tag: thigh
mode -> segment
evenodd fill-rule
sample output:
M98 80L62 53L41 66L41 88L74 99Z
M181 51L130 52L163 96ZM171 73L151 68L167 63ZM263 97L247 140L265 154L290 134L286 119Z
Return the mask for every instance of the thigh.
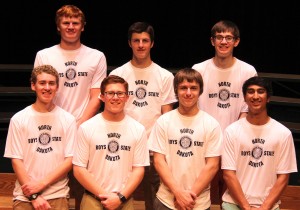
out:
M80 210L103 210L103 206L101 205L100 201L99 201L91 196L87 195L88 194L83 194L83 195L80 205Z
M222 210L240 210L240 207L239 209L238 205L226 202L223 202L222 205Z
M18 200L15 200L13 203L13 210L34 210L33 206L32 206L31 202L26 202Z
M58 199L54 199L48 200L48 201L51 207L51 210L69 210L69 206L68 199L66 198L56 198Z
M172 210L166 206L157 198L154 200L153 209L156 210Z
M134 198L130 198L127 202L122 205L120 209L123 210L134 210L133 199Z

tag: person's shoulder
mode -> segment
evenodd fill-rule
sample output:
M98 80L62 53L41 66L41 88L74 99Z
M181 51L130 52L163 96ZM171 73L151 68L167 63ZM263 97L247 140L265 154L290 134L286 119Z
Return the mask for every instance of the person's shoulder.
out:
M18 111L13 115L11 119L12 119L14 120L23 118L24 116L30 114L32 111L31 105L30 105L28 106L27 106L24 108Z
M198 71L202 69L204 69L207 64L208 63L212 61L212 58L210 58L208 59L203 61L195 64L192 66L192 69L198 70Z
M97 54L102 56L105 54L103 52L95 48L90 47L83 44L81 44L81 50L89 53Z
M276 120L272 118L271 117L270 121L272 124L274 128L272 128L272 130L285 133L288 134L292 133L291 132L291 131L287 126Z
M111 69L110 75L120 75L120 74L125 72L128 71L132 70L130 67L130 62L127 62L123 64L124 65L119 66L112 70Z
M37 52L39 54L47 53L53 51L58 51L60 48L58 44L48 47L42 49Z
M241 63L240 64L244 72L245 71L256 72L256 70L254 66L246 62L239 59L237 59L237 63Z

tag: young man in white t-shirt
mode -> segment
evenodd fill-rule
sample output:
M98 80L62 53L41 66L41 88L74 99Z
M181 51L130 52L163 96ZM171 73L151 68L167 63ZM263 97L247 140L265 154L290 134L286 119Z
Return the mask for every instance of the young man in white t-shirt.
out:
M215 50L215 54L213 58L207 60L197 64L194 64L192 68L200 72L203 78L205 86L203 93L200 97L199 102L200 109L204 110L218 120L223 131L224 131L227 126L239 119L246 116L248 109L243 99L242 88L244 81L253 76L257 75L255 68L251 65L234 57L233 54L234 48L238 47L240 40L240 31L236 24L228 20L221 20L212 27L210 41ZM221 169L212 183L213 195L217 195L219 201L226 188L222 179Z
M220 161L222 138L222 131L218 122L212 117L204 111L199 109L197 103L199 97L203 91L203 81L200 73L195 70L186 68L178 71L174 79L174 90L179 102L179 107L163 115L159 118L154 126L149 138L149 149L154 152L154 165L161 179L161 183L154 204L154 210L186 209L203 210L209 209L211 204L210 197L210 183L220 167Z
M149 165L149 151L147 147L147 136L144 126L129 116L124 113L124 106L128 99L128 84L123 78L114 75L110 75L102 81L100 98L105 104L103 112L96 115L79 126L78 133L78 140L75 146L73 162L73 167L74 175L85 189L81 204L81 210L92 210L112 209L133 210L133 200L131 196L142 180L144 175L144 167Z
M289 180L289 174L297 171L297 167L295 151L293 139L291 131L280 123L268 116L267 107L272 92L270 83L264 79L256 76L249 79L243 84L243 94L249 110L247 116L235 122L226 128L224 135L224 148L222 154L222 167L224 179L228 188L222 198L223 202L222 209L227 210L237 209L250 210L258 209L279 210L280 196L287 185Z
M54 100L54 103L74 115L77 121L78 126L83 122L90 118L99 112L100 104L100 100L97 98L100 92L100 83L106 76L107 67L106 58L104 54L98 50L86 46L81 43L81 35L85 29L86 21L84 13L77 7L73 5L65 5L57 10L55 20L58 34L60 35L60 43L51 47L40 50L36 55L34 66L49 64L56 68L59 73L60 79L60 88Z
M68 210L69 187L68 186L68 173L72 167L73 146L75 141L76 133L76 122L74 116L53 103L53 101L59 86L59 76L57 71L50 65L43 65L33 69L31 76L31 88L36 94L36 102L15 114L11 119L9 126L5 150L4 157L11 158L13 169L17 177L13 194L13 209L31 210L36 209L53 209Z
M81 43L81 36L85 29L86 19L82 10L73 5L64 5L56 11L55 23L57 31L60 36L60 43L56 45L38 51L33 65L36 66L47 64L54 66L59 73L60 81L60 87L54 100L54 103L75 116L78 126L85 121L99 112L100 106L100 100L97 98L100 93L100 85L102 80L106 77L107 71L107 66L105 54L97 49L93 49ZM83 192L83 188L81 187L73 176L73 173L70 173L70 181L73 187L72 192L74 192L76 210L79 210L79 205Z
M110 75L117 75L125 79L129 84L129 99L124 109L126 113L144 125L147 132L148 137L156 120L163 114L173 109L173 104L177 101L173 89L173 74L152 61L150 52L154 44L154 30L152 26L145 22L136 22L131 25L128 30L128 43L132 51L132 59L128 62L112 71ZM153 210L153 201L159 185L159 178L152 164L152 154L150 155L151 160L150 167L146 167L145 174L142 184L144 192L145 204L146 210Z

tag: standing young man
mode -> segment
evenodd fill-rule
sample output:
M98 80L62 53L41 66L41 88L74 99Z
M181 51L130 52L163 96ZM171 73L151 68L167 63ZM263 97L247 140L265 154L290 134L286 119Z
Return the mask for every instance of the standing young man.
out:
M76 127L76 122L74 116L54 104L53 101L59 86L59 76L57 71L50 65L43 65L33 69L31 76L31 88L36 94L36 99L35 103L18 112L11 118L7 138L4 157L11 158L12 162L12 166L17 177L13 194L14 198L13 209L18 210L51 209L69 210L68 201L69 194L68 179L68 173L72 167L73 145L75 141Z
M144 125L147 131L147 135L148 137L157 118L163 114L173 109L173 103L177 102L173 89L173 77L172 73L156 64L151 59L150 51L154 45L154 30L152 26L144 22L136 22L131 25L128 30L128 43L132 51L132 59L128 62L114 70L109 74L123 77L129 84L129 98L125 108L126 113ZM150 167L146 167L145 172L145 176L143 180L143 184L145 199L146 210L153 210L153 201L159 185L159 178L151 162ZM152 154L150 157L152 163Z
M44 49L38 52L35 59L34 66L45 64L53 65L59 73L60 79L60 88L54 100L55 104L61 107L75 116L78 125L95 115L99 111L100 105L100 100L97 98L100 92L100 84L106 75L107 67L105 55L101 52L95 49L90 48L82 44L80 38L85 26L86 22L84 13L77 7L73 5L65 5L56 11L56 26L61 38L60 43L49 48Z
M220 161L222 138L222 131L218 122L212 117L204 111L199 109L197 103L200 96L203 91L203 81L200 73L192 69L183 69L178 71L174 79L174 90L179 102L179 107L161 116L157 121L153 129L149 138L149 149L154 152L154 165L162 181L157 194L153 209L158 210L181 209L189 209L200 210L209 209L211 204L210 197L210 183L220 167Z
M124 106L128 99L128 84L123 78L113 75L104 79L101 85L101 93L100 98L105 104L103 112L98 114L81 125L78 132L78 140L75 147L75 152L73 160L73 167L74 175L85 188L85 192L81 204L81 210L100 210L107 209L111 210L116 209L129 210L133 210L133 200L131 196L142 180L144 173L144 166L149 165L149 151L147 147L147 138L144 126L129 116L124 113Z
M215 56L212 58L200 63L193 65L192 69L195 69L201 73L205 86L203 93L200 98L199 103L200 108L208 113L218 120L223 131L224 131L226 127L240 118L246 116L248 109L246 104L243 99L242 88L244 81L253 76L257 75L255 68L251 65L236 58L233 55L234 48L238 46L240 42L240 33L236 24L227 20L221 20L212 27L210 40L212 45L215 49ZM222 195L226 188L222 179L221 169L211 185L215 192L219 192L218 198L221 202Z
M55 19L57 30L60 35L60 43L49 48L44 49L38 52L35 59L34 66L49 64L55 67L59 73L60 79L60 88L54 100L55 104L61 107L75 116L77 123L77 127L83 122L90 118L100 111L100 100L97 98L100 93L100 83L106 76L107 67L105 55L101 52L95 49L90 48L82 44L80 38L86 24L85 14L77 7L73 5L65 5L57 10ZM70 173L70 180L74 189L71 190L74 192L76 210L78 210L80 201L83 194L83 188L78 184L73 176L73 173Z
M260 77L253 77L244 82L243 89L244 98L249 110L247 117L239 120L230 125L225 131L224 142L224 149L222 155L222 167L225 181L228 188L222 197L223 201L222 207L224 210L241 209L249 210L254 209L262 209L279 210L279 198L285 188L288 184L290 173L297 172L297 167L295 151L293 139L291 131L280 123L268 116L267 109L267 103L269 102L272 90L270 84L264 79Z

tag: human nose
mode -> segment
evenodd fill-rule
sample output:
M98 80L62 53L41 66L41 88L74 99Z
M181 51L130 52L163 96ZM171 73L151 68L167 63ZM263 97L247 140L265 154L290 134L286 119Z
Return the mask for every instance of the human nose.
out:
M46 83L44 88L47 90L50 89L50 85L47 83Z
M191 94L191 89L189 88L187 88L187 90L186 94L189 95Z

